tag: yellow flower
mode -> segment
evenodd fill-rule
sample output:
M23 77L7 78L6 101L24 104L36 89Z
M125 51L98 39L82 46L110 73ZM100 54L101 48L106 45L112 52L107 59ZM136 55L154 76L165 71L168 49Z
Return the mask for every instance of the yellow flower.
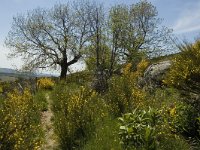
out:
M175 107L171 109L170 112L170 116L174 117L176 113L176 107Z

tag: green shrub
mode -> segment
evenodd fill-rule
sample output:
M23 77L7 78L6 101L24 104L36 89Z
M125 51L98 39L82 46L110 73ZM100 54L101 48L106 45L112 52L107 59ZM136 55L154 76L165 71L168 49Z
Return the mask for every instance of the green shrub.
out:
M159 144L157 149L160 150L187 150L191 149L191 145L183 138L179 136L171 136L163 135L161 139L159 139ZM195 149L197 150L199 148Z
M70 83L74 83L84 86L86 83L87 85L87 82L91 81L92 77L92 74L88 71L82 71L74 73L68 75L67 78L66 82L69 84Z
M178 103L174 103L174 105L170 106L172 107L168 109L168 119L169 125L170 125L173 132L181 134L187 137L199 137L199 133L198 132L199 128L198 126L198 122L197 117L198 119L199 114L195 109L194 107L189 104L183 103L184 102L180 102Z
M186 116L182 115L179 111L180 115L176 114L178 118L171 118L174 114L173 108L163 107L159 111L154 109L140 110L136 109L131 113L126 113L119 119L120 123L120 129L119 131L120 139L124 149L132 149L163 150L171 149L184 150L190 149L191 144L184 139L192 136L191 135L195 129L192 124L188 126L189 121L194 120ZM189 134L190 129L190 136ZM188 134L187 137L186 133ZM185 107L185 105L182 106Z

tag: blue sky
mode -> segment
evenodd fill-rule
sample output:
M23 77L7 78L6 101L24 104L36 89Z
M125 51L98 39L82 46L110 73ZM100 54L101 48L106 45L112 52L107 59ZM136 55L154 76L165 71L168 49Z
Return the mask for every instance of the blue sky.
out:
M156 6L159 14L159 17L164 19L163 24L164 25L174 30L174 34L181 39L187 39L191 41L195 38L200 35L200 0L149 0L152 4ZM68 0L0 0L0 21L1 19L0 28L0 67L19 68L22 63L20 59L16 59L8 60L7 55L10 50L4 47L4 41L7 34L11 28L12 18L18 14L25 13L29 10L39 7L46 8L52 7L55 3L64 3ZM117 4L131 4L136 2L139 0L99 0L97 1L102 2L108 7Z

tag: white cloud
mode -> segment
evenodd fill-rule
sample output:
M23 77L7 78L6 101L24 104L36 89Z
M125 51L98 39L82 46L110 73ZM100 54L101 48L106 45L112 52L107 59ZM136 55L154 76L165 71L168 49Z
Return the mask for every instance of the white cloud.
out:
M184 11L182 12L181 13L180 19L179 17L178 19L174 25L173 28L175 32L175 33L179 34L192 32L200 30L200 2L195 2L189 5L191 6L190 8L188 4L188 7L181 9Z

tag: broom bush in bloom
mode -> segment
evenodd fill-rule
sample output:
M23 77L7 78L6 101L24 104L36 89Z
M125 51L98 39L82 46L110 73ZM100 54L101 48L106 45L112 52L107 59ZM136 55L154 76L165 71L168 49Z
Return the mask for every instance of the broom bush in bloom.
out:
M148 62L147 60L142 60L137 66L137 71L133 72L131 71L132 65L131 63L126 64L123 69L123 73L122 76L116 76L111 79L109 85L109 92L108 92L106 97L110 112L115 116L119 116L124 113L132 111L132 109L137 107L137 105L143 105L142 102L144 99L146 95L144 91L138 87L137 82L139 77L142 76L142 75L144 71L147 67L149 63Z
M89 136L94 132L96 123L97 123L103 119L103 117L107 115L105 109L106 105L97 93L90 89L82 86L77 90L72 90L72 88L60 85L55 90L52 97L53 101L53 107L52 109L54 113L54 125L56 134L57 134L61 149L71 149L74 147L80 147Z
M187 44L179 46L180 51L181 50L180 54L179 54L172 60L173 64L171 68L164 81L167 85L176 87L177 88L183 88L188 90L189 86L194 92L195 89L199 90L200 76L200 66L199 68L200 60L200 41L197 41L193 44Z
M25 89L23 93L18 92L20 91L14 90L13 92L9 92L7 97L0 105L0 149L4 149L21 150L25 149L30 150L39 149L41 144L42 144L42 130L40 126L40 114L38 110L37 106L34 102L29 90Z
M38 78L37 85L39 89L48 89L50 90L53 89L53 88L55 84L55 82L50 78L40 78L39 80Z

